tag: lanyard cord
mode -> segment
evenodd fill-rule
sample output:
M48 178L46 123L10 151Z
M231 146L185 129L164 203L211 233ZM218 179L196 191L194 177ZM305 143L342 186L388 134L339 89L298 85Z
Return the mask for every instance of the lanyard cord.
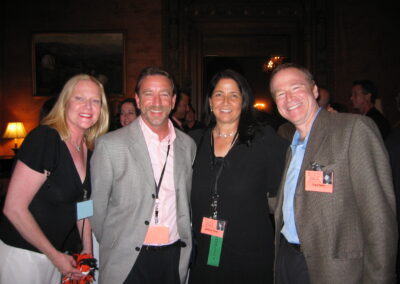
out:
M224 167L225 163L225 156L222 160L221 164L215 176L214 184L211 196L211 218L216 219L218 218L218 210L217 212L218 204L218 197L219 199L218 190L218 182ZM211 142L212 162L212 163L213 168L216 164L216 158L214 148L214 139L212 131L211 132ZM232 147L236 141L238 135L237 131L236 133L232 140L229 151Z
M82 222L81 237L81 245L82 247L80 251L83 250L84 234L85 222L86 218L84 218ZM83 189L84 193L83 197L83 201L87 201L87 190L85 189Z
M159 202L158 195L163 178L166 166L169 153L170 149L170 144L168 141L168 145L166 157L164 164L159 180L158 185L156 181L155 182L155 189L156 193L155 198L156 198L155 205L155 217L154 219L156 224L158 223L159 207L158 208Z
M156 191L156 197L158 200L158 195L163 178L165 170L168 157L170 149L170 144L168 144L167 152L166 157L164 164L159 180L158 185L155 181Z

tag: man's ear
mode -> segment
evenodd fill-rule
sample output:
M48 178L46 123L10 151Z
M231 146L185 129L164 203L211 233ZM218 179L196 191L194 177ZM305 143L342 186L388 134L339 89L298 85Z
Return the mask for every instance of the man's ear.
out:
M318 87L317 85L314 85L313 90L313 94L315 99L317 100L319 96Z
M177 96L176 94L173 94L172 101L172 105L171 109L172 111L175 107L176 100Z
M136 92L135 95L136 104L138 108L139 110L140 108L140 99L138 94Z

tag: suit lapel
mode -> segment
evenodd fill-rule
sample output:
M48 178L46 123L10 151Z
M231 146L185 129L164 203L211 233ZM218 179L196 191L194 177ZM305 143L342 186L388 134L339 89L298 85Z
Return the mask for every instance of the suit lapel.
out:
M179 134L177 130L176 133L176 138L174 142L174 171L173 169L174 175L174 181L175 187L177 190L179 183L179 182L182 172L182 170L181 170L185 163L185 148L183 143L181 139L180 132Z
M329 113L322 108L314 122L309 137L306 150L304 156L297 185L296 193L299 188L304 188L300 185L304 185L304 176L305 170L310 169L312 162L315 162L317 157L320 158L319 152L324 149L323 148L329 146L324 144L325 143L329 133Z
M288 149L286 155L286 160L285 167L277 197L277 205L275 211L275 215L278 216L277 220L276 220L280 231L281 227L282 229L283 221L283 214L282 209L283 205L284 193L284 189L285 181L287 173L291 160L292 154L291 147L288 147Z
M151 163L151 161L146 142L138 120L137 118L136 120L126 127L129 127L128 136L127 138L130 142L128 147L130 154L137 163L142 169L145 176L146 181L153 190L154 188L154 175Z

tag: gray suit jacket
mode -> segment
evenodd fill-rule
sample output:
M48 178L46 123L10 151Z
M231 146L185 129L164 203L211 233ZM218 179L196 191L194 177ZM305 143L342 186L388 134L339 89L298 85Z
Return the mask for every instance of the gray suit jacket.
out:
M331 113L321 110L312 127L297 184L294 203L296 227L309 271L311 283L337 284L342 283L351 284L394 283L397 246L397 235L395 201L390 168L387 153L376 125L368 118L358 115ZM305 170L310 169L313 162L323 165L323 170L333 170L333 193L326 193L305 191ZM282 211L284 178L278 192L275 214L276 228L276 254L279 247L280 233L283 223ZM291 153L289 148L284 176L290 163Z
M94 215L92 219L92 226L96 237L99 243L100 259L100 268L99 283L123 283L134 264L138 255L148 229L144 221L150 221L154 206L155 182L150 158L141 128L138 119L129 125L100 137L96 142L95 150L91 159L92 187L92 197L94 204ZM176 191L177 223L179 236L184 245L181 250L179 269L182 284L186 280L190 255L192 247L191 234L190 211L189 205L192 174L192 165L195 153L195 142L188 136L176 129L176 138L173 144L174 150L174 179Z

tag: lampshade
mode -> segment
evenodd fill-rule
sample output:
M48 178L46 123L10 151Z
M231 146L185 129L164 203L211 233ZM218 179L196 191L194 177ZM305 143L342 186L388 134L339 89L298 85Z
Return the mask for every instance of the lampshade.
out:
M6 130L3 136L3 138L9 139L24 138L26 137L26 131L22 122L9 122L7 126Z
M17 154L18 148L18 143L17 139L20 138L25 138L26 136L26 132L24 126L22 122L9 122L6 129L5 134L4 132L3 138L10 139L14 139L14 148L12 148L12 149L16 155Z

